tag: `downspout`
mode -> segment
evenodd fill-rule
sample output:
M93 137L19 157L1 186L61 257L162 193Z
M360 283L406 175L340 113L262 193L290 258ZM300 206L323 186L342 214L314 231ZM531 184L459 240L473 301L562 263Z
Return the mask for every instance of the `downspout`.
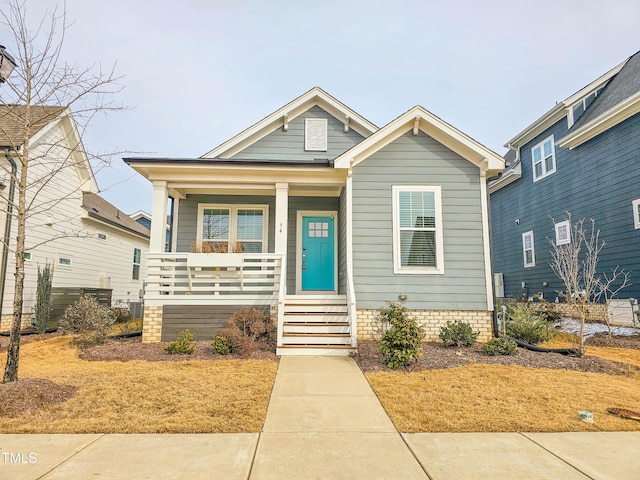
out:
M3 243L0 269L0 315L2 314L4 293L5 289L8 262L9 244L11 232L11 228L12 220L11 216L12 212L12 206L15 190L15 181L17 173L17 164L9 154L7 149L5 149L5 157L11 165L11 174L6 213L5 228L3 239Z

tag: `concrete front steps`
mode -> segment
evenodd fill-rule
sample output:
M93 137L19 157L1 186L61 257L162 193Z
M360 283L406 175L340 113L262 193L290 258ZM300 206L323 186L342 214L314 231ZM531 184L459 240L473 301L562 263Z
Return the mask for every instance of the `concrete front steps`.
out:
M347 356L356 349L352 346L351 333L346 296L342 295L298 295L286 297L285 301L282 345L277 348L277 355L304 355Z

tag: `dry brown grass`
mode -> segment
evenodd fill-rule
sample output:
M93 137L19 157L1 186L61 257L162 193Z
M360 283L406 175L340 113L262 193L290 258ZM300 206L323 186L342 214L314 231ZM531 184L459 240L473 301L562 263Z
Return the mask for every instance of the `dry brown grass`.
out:
M539 432L640 430L640 422L622 419L607 413L606 408L622 407L640 411L640 379L636 376L615 376L601 374L510 366L478 364L442 370L428 370L408 374L396 372L368 373L367 378L398 430L404 432L512 432L516 431ZM589 424L578 420L578 410L588 410L594 412L595 424Z
M640 367L640 350L635 349L595 346L586 345L585 354L589 356L597 357L612 361ZM576 344L575 340L576 336L565 332L560 332L551 340L541 345L542 347L551 348L574 348Z
M133 361L129 362L91 362L80 360L68 337L60 337L45 341L26 344L21 347L20 377L45 378L57 384L77 387L75 395L68 401L13 418L0 417L0 433L103 433L261 432L277 367L277 362L258 360L235 360L160 362ZM0 362L4 365L6 352L0 355Z

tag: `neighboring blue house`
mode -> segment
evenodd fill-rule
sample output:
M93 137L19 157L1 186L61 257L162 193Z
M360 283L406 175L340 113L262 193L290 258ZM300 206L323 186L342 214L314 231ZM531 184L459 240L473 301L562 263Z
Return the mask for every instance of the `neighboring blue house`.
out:
M508 142L507 167L498 178L490 183L493 254L497 296L516 297L529 296L541 291L546 300L553 301L564 288L551 269L550 239L559 244L572 242L571 229L567 221L567 212L571 212L572 220L593 219L605 246L600 256L599 269L605 272L618 265L631 273L632 286L621 291L620 298L640 297L640 51L554 107Z
M491 337L493 304L489 234L487 179L502 171L505 163L501 157L421 107L414 107L380 129L317 86L199 158L130 158L125 161L153 183L150 270L146 283L143 341L173 340L179 331L188 327L197 338L211 338L241 306L267 308L277 320L278 354L347 355L356 347L356 339L376 334L376 312L388 301L402 301L427 328L429 338L436 339L445 321L459 319L470 322L483 340ZM168 199L172 197L172 251L164 253Z

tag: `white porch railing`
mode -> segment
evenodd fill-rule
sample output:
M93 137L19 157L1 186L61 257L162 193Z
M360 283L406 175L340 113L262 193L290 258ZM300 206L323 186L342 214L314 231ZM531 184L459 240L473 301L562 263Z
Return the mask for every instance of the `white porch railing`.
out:
M145 292L145 301L147 305L154 305L192 303L234 303L240 300L258 300L266 304L276 304L284 278L283 259L281 254L245 253L238 254L206 253L163 253L148 255L148 271Z
M286 284L286 280L284 280L280 283L278 295L277 326L277 345L278 347L282 346L283 342L284 317L285 311ZM283 254L281 262L281 268L282 272L286 272L286 256Z
M357 345L357 317L356 319L357 314L356 299L355 290L353 281L352 276L347 268L346 274L347 286L346 293L346 297L348 312L348 316L350 325L351 341L351 346L355 348Z

